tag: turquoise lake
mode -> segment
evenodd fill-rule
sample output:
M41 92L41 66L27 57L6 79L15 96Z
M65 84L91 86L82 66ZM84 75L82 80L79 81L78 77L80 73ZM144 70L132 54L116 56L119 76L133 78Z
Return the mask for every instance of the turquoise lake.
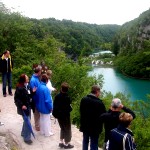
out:
M143 80L131 78L127 77L120 73L116 70L113 68L107 68L95 67L94 66L93 71L90 72L90 75L97 74L95 75L102 74L104 78L104 84L102 90L109 91L113 94L116 94L117 92L121 92L126 95L130 94L130 99L134 101L135 100L146 100L147 97L145 96L148 94L150 94L150 80Z

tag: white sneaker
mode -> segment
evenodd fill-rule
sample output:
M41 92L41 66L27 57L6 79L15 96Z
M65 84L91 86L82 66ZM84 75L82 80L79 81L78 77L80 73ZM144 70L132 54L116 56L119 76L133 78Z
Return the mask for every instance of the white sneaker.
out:
M53 136L55 134L52 132L50 132L50 136Z
M47 135L46 133L45 137L49 137L54 135L55 134L51 132Z
M51 118L49 119L54 120L54 117L52 116L49 117Z
M4 123L0 122L0 126L4 125Z

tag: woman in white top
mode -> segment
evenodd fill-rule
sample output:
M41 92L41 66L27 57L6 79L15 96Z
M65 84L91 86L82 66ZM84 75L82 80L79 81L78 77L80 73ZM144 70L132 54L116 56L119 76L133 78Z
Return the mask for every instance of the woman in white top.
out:
M51 100L52 98L52 94L51 96L52 92L52 91L56 91L56 90L52 85L50 80L52 76L52 71L51 70L47 70L46 75L47 73L48 79L48 81L46 85L48 88L50 92ZM52 121L53 118L52 113L50 113L50 117ZM53 132L50 133L53 134Z
M47 86L50 91L51 94L53 92L51 91L56 91L56 90L52 85L50 80L52 75L52 71L51 70L47 70L47 72L46 72L48 77L48 81Z

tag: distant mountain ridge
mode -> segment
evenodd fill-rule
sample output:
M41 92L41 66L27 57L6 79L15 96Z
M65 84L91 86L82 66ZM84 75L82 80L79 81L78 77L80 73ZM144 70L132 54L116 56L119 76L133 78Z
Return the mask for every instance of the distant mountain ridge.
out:
M118 53L122 53L127 54L126 51L126 49L131 48L134 54L136 51L137 53L140 49L144 48L143 42L146 40L149 41L150 39L150 9L144 12L137 18L122 25L120 29L116 35L115 37L115 41L117 41L118 46L119 44L119 49Z
M65 19L61 21L54 18L50 18L48 19L42 19L40 20L43 25L46 26L50 34L51 33L57 40L58 38L61 42L65 43L65 52L76 56L80 56L80 55L84 56L88 55L92 53L94 49L98 49L102 48L104 43L111 43L113 40L114 35L116 34L120 27L119 25L101 25L91 24L79 22L74 22L70 20L65 20Z
M130 76L141 78L150 79L150 32L150 9L141 14L138 18L135 19L122 25L120 29L114 38L113 51L117 57L116 61L115 62L116 65L121 71Z

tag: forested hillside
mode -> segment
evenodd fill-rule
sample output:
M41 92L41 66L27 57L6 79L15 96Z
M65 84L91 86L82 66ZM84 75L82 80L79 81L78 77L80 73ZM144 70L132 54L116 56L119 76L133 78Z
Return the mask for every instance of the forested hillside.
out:
M33 73L33 69L32 68L33 64L40 64L43 60L48 67L53 71L52 83L59 93L61 82L68 82L71 88L69 90L72 101L73 109L72 115L72 119L74 123L79 124L79 104L82 97L86 95L90 91L91 85L96 84L102 85L102 80L95 77L89 77L88 72L90 68L82 63L79 59L76 62L68 58L63 50L65 49L65 43L59 42L61 41L57 39L49 32L47 27L45 27L41 21L34 19L27 18L22 16L18 13L12 13L8 10L1 3L0 8L0 54L2 54L7 47L10 51L14 61L13 76L13 89L18 81L19 77L22 73L26 73L30 78Z
M49 33L53 35L57 40L58 38L61 42L65 43L65 51L68 55L69 54L74 57L82 55L82 56L86 56L90 54L95 50L93 49L109 49L111 48L109 43L111 43L114 36L119 29L121 27L117 25L102 25L90 24L78 22L74 22L70 20L62 20L62 21L54 19L55 18L51 18L49 19L44 19L40 20L45 27L47 27ZM108 46L103 46L106 45Z
M75 58L79 56L86 56L90 54L96 49L109 49L111 48L110 43L111 43L114 36L120 27L119 25L101 25L82 23L78 22L74 22L70 20L63 20L61 21L54 18L44 19L39 20L35 19L26 18L16 14L11 14L2 4L1 9L1 31L2 35L1 36L1 41L0 50L4 49L8 46L13 51L16 47L16 43L20 43L22 41L27 41L27 39L22 40L24 39L21 38L33 37L30 39L38 39L40 40L46 37L46 36L50 36L54 37L58 41L63 43L65 45L60 49L65 51L70 57ZM16 38L12 37L12 31ZM26 36L23 37L24 33Z
M139 17L133 20L122 25L120 30L117 34L115 38L113 50L116 55L118 56L116 60L116 66L127 75L135 77L142 78L150 79L150 32L150 9L141 14Z

